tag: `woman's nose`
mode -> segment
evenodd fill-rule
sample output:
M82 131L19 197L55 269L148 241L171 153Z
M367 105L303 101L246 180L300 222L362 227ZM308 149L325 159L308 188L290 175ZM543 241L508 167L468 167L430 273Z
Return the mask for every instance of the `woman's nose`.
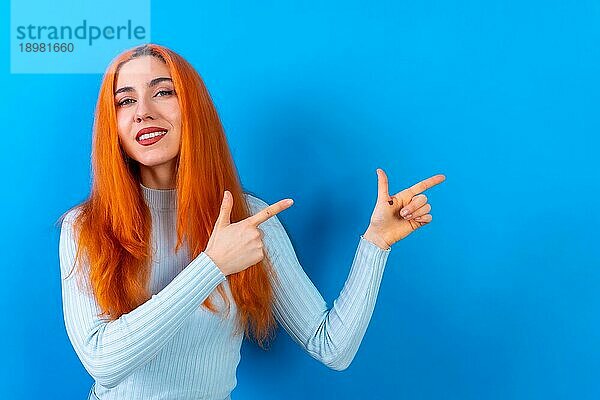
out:
M152 111L145 101L141 100L139 100L137 104L137 107L135 115L135 121L139 123L146 119L154 119L153 113Z
M135 120L139 123L146 119L154 119L154 117L152 117L152 115L146 112L147 113L142 114L136 113Z

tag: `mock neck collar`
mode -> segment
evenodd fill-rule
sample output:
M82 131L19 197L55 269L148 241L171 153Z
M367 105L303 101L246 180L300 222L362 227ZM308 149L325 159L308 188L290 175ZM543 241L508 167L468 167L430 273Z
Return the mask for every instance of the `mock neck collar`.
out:
M156 209L176 209L177 192L175 188L171 189L159 189L149 188L145 186L140 182L140 186L145 200L149 208Z

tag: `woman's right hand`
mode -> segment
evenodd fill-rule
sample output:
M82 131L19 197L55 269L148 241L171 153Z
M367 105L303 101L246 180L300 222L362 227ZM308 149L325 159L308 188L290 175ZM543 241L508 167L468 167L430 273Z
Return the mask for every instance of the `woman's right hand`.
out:
M231 224L230 219L231 212L233 205L233 196L226 189L218 217L204 253L208 255L225 276L239 272L261 261L264 257L262 233L257 226L294 204L292 199L285 199L266 207L258 213L238 222Z

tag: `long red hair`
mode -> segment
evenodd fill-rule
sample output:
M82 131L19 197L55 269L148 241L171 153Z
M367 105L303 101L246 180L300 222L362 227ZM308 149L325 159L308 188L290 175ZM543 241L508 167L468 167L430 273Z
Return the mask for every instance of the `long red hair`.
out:
M129 162L119 143L114 95L117 74L121 65L135 57L154 56L166 63L169 68L182 113L181 144L178 157L176 183L177 201L177 251L186 240L192 259L205 249L219 212L224 190L229 190L235 199L230 222L236 222L248 217L250 213L217 111L200 75L185 59L171 50L157 44L148 44L125 51L115 58L107 68L100 88L93 129L92 164L92 188L89 198L79 205L81 211L72 225L78 235L76 262L80 276L86 279L101 310L100 316L113 320L141 305L151 297L149 286L151 260L150 256L151 216L140 187L139 167L135 161ZM237 333L244 332L248 338L252 335L260 346L274 334L275 322L272 311L273 293L269 278L272 273L272 265L267 253L264 260L240 272L226 277L238 309ZM226 304L229 314L230 302L222 283L217 289ZM209 297L201 304L214 313L218 312ZM85 270L81 261L84 255L87 266Z

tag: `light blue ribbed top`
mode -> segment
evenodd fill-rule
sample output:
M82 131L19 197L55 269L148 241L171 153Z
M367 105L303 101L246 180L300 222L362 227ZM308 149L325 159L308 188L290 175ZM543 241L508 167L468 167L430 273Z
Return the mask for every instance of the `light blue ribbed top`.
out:
M76 244L72 224L79 207L68 213L62 223L59 246L63 307L66 331L76 353L85 368L95 381L92 390L100 400L118 399L143 400L162 399L227 400L236 386L236 369L239 362L243 334L233 335L237 310L225 275L203 251L192 260L185 245L175 254L176 234L176 189L153 189L140 185L152 217L152 244L154 253L150 285L152 297L137 308L113 321L99 318L100 310L94 299L79 287L74 273L64 280L74 263ZM277 321L285 330L309 355L330 368L340 371L347 368L356 354L371 318L386 262L391 249L383 249L360 236L349 274L342 290L330 309L299 263L287 233L277 217L273 217L258 226L264 234L264 248L272 261L279 281L272 281L274 292L274 314ZM231 309L226 319L223 313L214 314L200 305L222 283L230 299ZM260 199L245 192L245 198L253 215L268 206ZM211 299L220 311L227 307L216 290Z

